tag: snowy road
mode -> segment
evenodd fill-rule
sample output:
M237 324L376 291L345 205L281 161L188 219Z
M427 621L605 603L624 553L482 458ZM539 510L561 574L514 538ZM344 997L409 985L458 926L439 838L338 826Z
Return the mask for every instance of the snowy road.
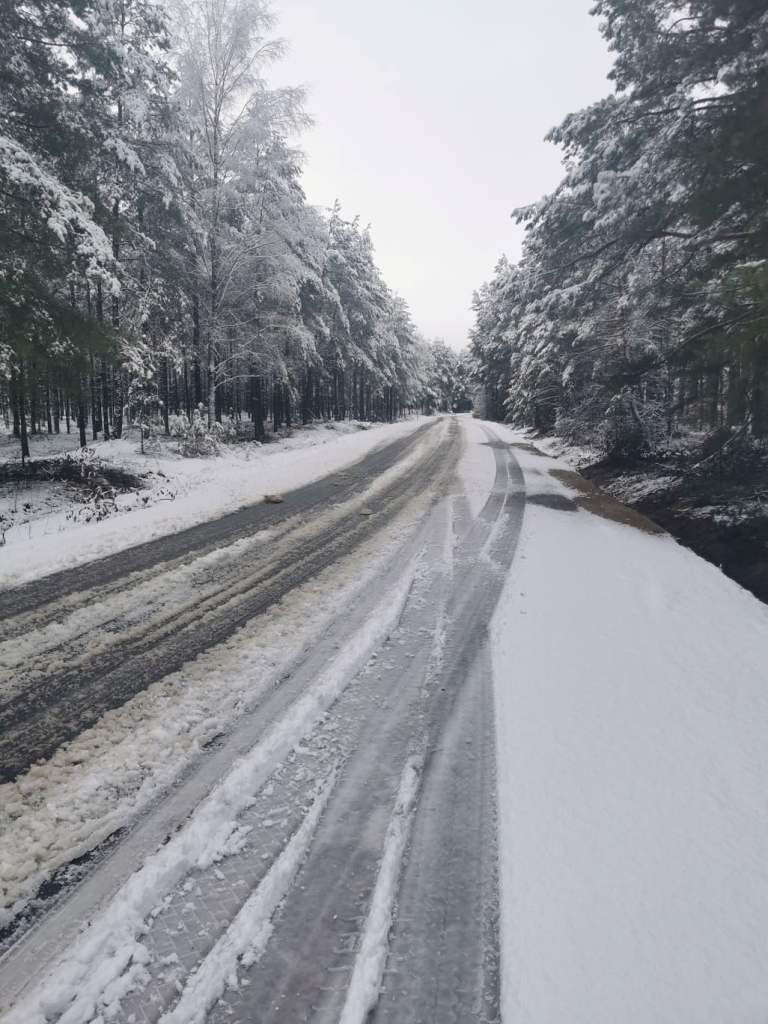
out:
M446 417L269 506L260 505L53 578L3 597L2 690L4 785L0 786L0 927L0 1021L4 1024L149 1024L456 1022L631 1024L752 1022L768 1007L763 954L768 906L768 831L760 814L768 788L766 668L768 661L768 614L748 594L502 427Z
M0 599L0 781L9 781L99 719L101 715L216 644L332 563L339 554L359 545L407 502L416 490L429 486L449 452L429 447L416 463L407 456L429 426L406 439L388 446L356 466L293 493L285 511L274 505L251 506L231 515L5 593ZM360 516L363 499L378 503L377 517ZM387 473L404 462L408 470L382 488Z
M39 873L7 882L21 916L10 916L8 950L0 966L0 990L12 1020L157 1020L364 1021L373 1008L380 1020L404 1019L493 1020L498 1017L498 970L494 739L488 625L516 547L524 506L522 478L509 447L485 429L495 472L484 503L462 493L455 473L465 441L457 421L443 420L383 448L345 471L290 495L282 506L261 506L23 588L5 598L1 662L3 670L3 771L22 793L57 748L76 749L79 734L203 652L210 654L268 607L322 574L376 555L370 545L405 519L372 579L283 678L202 751L170 796L157 798L130 826L88 852L81 873L62 873L67 845L51 861L50 899L27 900ZM49 964L46 980L30 985L28 963ZM62 947L70 944L72 955L56 966Z

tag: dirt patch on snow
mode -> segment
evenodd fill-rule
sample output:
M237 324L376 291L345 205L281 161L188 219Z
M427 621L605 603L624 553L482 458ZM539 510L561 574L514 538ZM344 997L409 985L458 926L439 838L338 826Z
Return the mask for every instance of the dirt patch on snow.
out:
M663 527L634 509L619 502L575 471L558 469L549 471L553 477L570 488L578 492L578 496L573 500L575 505L603 518L629 526L650 534L662 534L666 532Z
M534 455L546 458L550 458L551 457L531 443L525 442L514 442L509 445L509 447Z
M586 477L633 508L639 514L651 519L680 542L713 564L764 602L768 603L768 481L755 478L730 479L686 474L679 466L645 465L630 466L601 462L583 470Z

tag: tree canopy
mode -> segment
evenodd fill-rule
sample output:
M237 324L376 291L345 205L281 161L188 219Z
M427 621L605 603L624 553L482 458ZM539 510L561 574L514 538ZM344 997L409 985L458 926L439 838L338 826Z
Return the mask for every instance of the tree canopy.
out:
M501 259L492 278L475 296L476 323L472 344L475 371L491 415L611 447L619 436L622 451L650 451L679 426L739 429L763 439L768 432L768 261L768 141L761 122L768 100L768 13L758 0L599 0L592 9L613 55L614 94L570 116L547 136L564 151L565 175L555 192L514 215L527 228L523 254L517 265Z
M357 219L345 219L340 206L326 212L308 205L300 183L302 156L296 141L308 122L301 89L272 87L269 68L284 52L267 0L82 0L0 0L0 385L0 407L29 453L25 434L47 416L50 430L71 413L85 445L87 426L95 436L121 436L125 420L153 410L168 425L171 412L191 416L202 404L209 426L224 415L249 419L257 438L270 414L275 426L321 416L394 418L406 407L432 403L428 382L433 359L404 302L388 288L376 264L370 234Z

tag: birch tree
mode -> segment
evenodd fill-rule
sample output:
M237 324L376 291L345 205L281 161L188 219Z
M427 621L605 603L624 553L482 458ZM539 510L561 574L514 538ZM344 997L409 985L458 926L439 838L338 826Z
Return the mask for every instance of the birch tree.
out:
M283 53L283 43L271 37L275 19L263 0L193 0L178 7L175 26L180 43L179 70L181 85L179 97L186 115L195 168L190 187L190 204L193 221L195 260L193 288L202 311L208 381L207 396L209 425L216 418L216 392L219 363L235 324L228 314L228 304L239 272L277 243L273 237L267 237L252 216L262 198L252 190L252 168L260 149L267 148L272 137L284 135L297 128L303 119L300 90L271 90L263 77L268 66Z

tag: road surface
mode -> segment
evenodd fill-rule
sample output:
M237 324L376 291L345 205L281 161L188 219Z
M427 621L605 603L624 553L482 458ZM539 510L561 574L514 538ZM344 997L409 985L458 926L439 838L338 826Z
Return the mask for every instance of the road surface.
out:
M737 585L505 427L445 416L420 426L273 506L261 504L0 595L0 682L0 1024L327 1024L493 1024L681 1024L750 1024L768 1015L765 923L768 918L768 746L768 610Z
M167 676L239 639L237 632L320 576L331 581L344 564L364 563L378 536L404 518L410 525L351 607L340 607L329 630L232 727L211 742L173 787L72 865L60 865L33 900L6 925L0 985L4 1021L270 1021L496 1021L500 1015L495 750L488 625L515 553L524 513L525 490L513 447L486 426L480 440L492 453L495 477L483 505L463 487L455 471L467 442L458 420L443 418L273 505L258 505L0 596L2 671L0 762L5 782L27 777L63 746ZM249 783L229 788L227 778L239 767Z

